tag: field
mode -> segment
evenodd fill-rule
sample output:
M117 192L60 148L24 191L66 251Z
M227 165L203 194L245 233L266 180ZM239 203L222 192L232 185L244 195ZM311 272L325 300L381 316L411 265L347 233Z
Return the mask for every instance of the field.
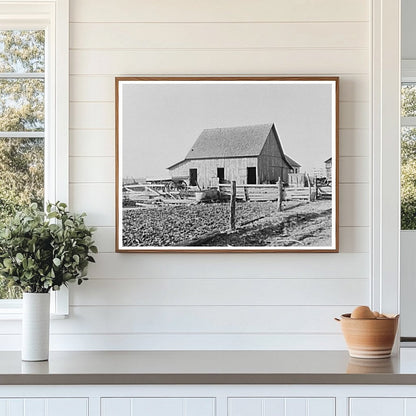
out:
M152 205L123 209L123 245L137 247L186 246L213 246L217 247L228 246L242 247L311 246L331 246L331 224L332 206L330 200L322 200L312 203L296 201L284 202L284 212L278 212L276 202L238 202L236 209L236 232L229 232L229 203L205 203L190 205Z

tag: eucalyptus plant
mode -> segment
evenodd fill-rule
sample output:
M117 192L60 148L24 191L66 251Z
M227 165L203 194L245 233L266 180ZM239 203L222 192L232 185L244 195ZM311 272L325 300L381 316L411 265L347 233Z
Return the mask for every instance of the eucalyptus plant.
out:
M46 293L51 290L57 290L63 285L67 286L69 282L75 281L79 284L86 280L87 270L89 262L95 262L92 254L98 252L92 237L95 229L87 226L84 222L85 213L81 214L73 214L68 211L66 204L58 202L54 204L49 203L46 208L46 213L39 210L37 204L33 204L16 213L14 217L9 218L0 229L0 277L4 278L10 287L15 286L20 287L24 292L35 293Z

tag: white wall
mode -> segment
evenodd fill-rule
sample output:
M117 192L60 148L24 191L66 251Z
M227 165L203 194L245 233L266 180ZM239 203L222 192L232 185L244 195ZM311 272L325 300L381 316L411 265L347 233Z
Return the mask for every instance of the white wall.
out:
M369 303L370 269L369 241L370 213L369 157L370 141L369 123L370 47L371 20L369 0L266 0L194 1L70 0L70 202L72 210L87 211L89 223L98 227L97 240L100 251L96 265L90 268L90 281L71 291L69 319L52 323L52 347L58 349L263 349L344 348L345 344L333 317L352 310L356 305ZM114 254L114 76L143 75L167 74L340 75L340 254ZM20 325L5 324L12 337L17 337Z

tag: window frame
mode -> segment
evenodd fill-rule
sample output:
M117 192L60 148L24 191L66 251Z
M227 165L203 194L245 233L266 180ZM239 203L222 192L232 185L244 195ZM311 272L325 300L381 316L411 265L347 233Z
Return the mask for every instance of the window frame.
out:
M416 85L416 60L401 60L401 86L406 83L411 83ZM404 127L416 128L416 116L400 116L400 131ZM404 230L400 228L400 232L415 233L416 229L412 230Z
M45 201L58 201L67 202L69 198L69 0L0 0L0 30L17 30L32 29L45 30L46 34L45 47L45 188ZM59 316L67 315L69 311L69 296L67 288L62 287L60 291L51 291L51 314ZM15 319L21 317L21 300L0 300L0 319Z
M371 86L370 93L371 113L370 128L372 139L370 147L371 163L371 179L370 183L371 197L370 216L371 220L370 267L371 278L370 285L370 307L374 310L396 313L400 313L400 154L400 76L401 58L400 54L401 12L401 5L399 1L381 0L372 0L371 5L372 20L371 41Z

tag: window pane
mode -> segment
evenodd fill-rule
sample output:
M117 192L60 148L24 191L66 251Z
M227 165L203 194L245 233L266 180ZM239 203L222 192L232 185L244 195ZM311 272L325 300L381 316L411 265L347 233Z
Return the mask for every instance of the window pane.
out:
M11 72L24 73L40 73L45 72L45 30L36 31L26 30L22 31L14 30L0 30L0 72L7 73Z
M40 138L0 138L0 224L7 218L11 216L15 210L34 202L38 203L40 207L43 205L44 191L44 139ZM0 299L8 298L15 299L21 297L21 291L16 288L9 288L4 281L0 278Z
M44 184L44 138L0 138L0 220L4 219L13 213L13 209L25 206L32 202L38 203L40 207L43 206Z
M401 230L412 230L416 229L416 127L402 127L401 132Z
M0 132L17 131L44 131L44 80L38 79L9 79L0 79Z

